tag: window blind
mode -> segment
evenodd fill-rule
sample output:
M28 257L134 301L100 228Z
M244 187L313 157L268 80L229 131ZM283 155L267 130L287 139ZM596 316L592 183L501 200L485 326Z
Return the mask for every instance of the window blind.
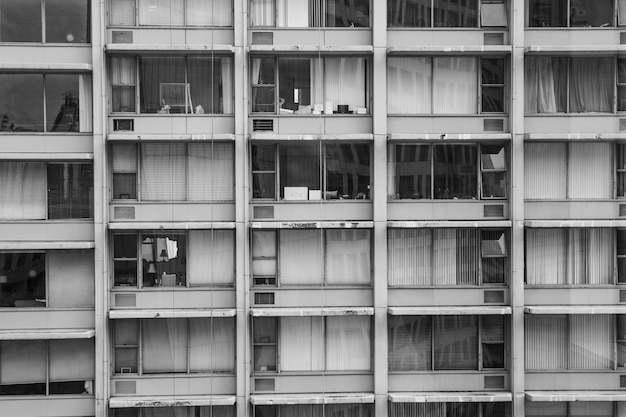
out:
M312 229L314 230L280 230L280 249L279 266L281 273L281 282L284 284L294 285L301 284L323 284L322 237L322 230Z
M53 340L49 341L49 377L50 381L68 381L95 380L95 354L94 339L69 339L67 340Z
M193 318L189 319L189 368L190 372L232 372L235 367L235 322L234 318L228 317L226 318Z
M334 370L371 370L371 349L370 326L371 318L368 316L339 316L339 317L326 317L326 369L331 371Z
M189 231L189 276L188 278L190 286L232 285L234 281L234 232L230 230L209 230L205 231Z
M323 317L283 317L281 320L280 346L281 358L281 369L285 371L318 371L324 369L324 340Z
M525 194L525 199L566 199L567 173L567 166L566 162L567 148L567 144L563 143L527 143L525 146L524 170Z
M431 262L432 258L431 254L432 250L432 231L429 229L388 229L388 281L390 286L413 286L430 285L431 278L430 273L432 267Z
M370 230L347 229L347 230L335 229L326 230L326 244L325 253L327 282L330 284L370 284L370 271L371 267L370 258Z
M233 190L234 186L233 173L233 148L231 144L227 143L214 143L194 143L188 144L187 155L189 166L189 177L188 181L189 191L189 200L210 201L229 200L233 200Z
M42 340L22 341L18 340L12 341L0 341L0 385L45 383L47 370L46 367L46 342Z
M613 161L610 143L571 143L569 146L569 156L567 178L568 198L603 199L611 199L613 195L613 177L612 173Z
M441 113L468 114L477 113L476 95L478 90L477 67L477 62L476 58L470 57L433 57L433 110L434 114Z
M185 145L176 143L158 144L145 144L141 146L141 189L142 199L156 201L185 200L185 181L186 177L185 170Z

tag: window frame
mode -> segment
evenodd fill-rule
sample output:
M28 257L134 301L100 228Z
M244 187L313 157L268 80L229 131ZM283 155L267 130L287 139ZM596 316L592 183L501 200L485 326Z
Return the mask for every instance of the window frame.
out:
M338 2L343 0L308 0L308 6L309 20L307 26L302 27L298 26L279 26L277 21L280 13L275 0L273 0L273 17L273 24L254 24L250 13L248 16L248 25L250 28L299 29L311 29L315 28L320 29L352 29L356 28L363 29L371 29L372 25L372 0L367 0L368 13L367 18L367 25L355 25L353 21L351 26L331 26L328 11L329 10L328 3L335 1ZM253 10L253 0L248 0L249 10Z
M563 20L564 24L563 26L554 26L547 24L540 24L540 19L537 24L531 24L533 17L537 12L533 11L531 13L531 7L542 8L541 4L542 0L535 0L537 4L531 4L532 0L527 2L526 7L525 29L555 28L566 29L573 29L587 27L596 29L609 28L615 28L620 26L624 26L624 24L619 25L620 17L620 13L618 1L612 0L611 10L609 12L611 16L611 22L598 26L590 26L582 24L583 23L577 25L572 23L573 15L573 10L577 7L573 4L574 0L561 0L560 4L557 5L557 8L562 7L563 11L562 13L555 12L561 16L557 17Z
M215 29L223 28L225 29L232 28L234 24L234 5L232 0L229 0L230 6L230 25L204 25L187 23L191 11L187 5L187 0L181 0L183 13L183 25L168 25L162 24L158 25L140 24L139 19L140 8L139 1L141 0L126 0L126 7L131 7L133 10L133 23L129 24L117 23L113 22L114 11L113 13L113 1L109 2L107 9L109 16L107 20L108 25L114 27L144 27L148 28L150 27L177 28L175 27L184 28L217 28Z
M388 30L407 30L422 29L445 30L453 30L461 28L477 28L479 29L497 27L507 28L509 17L509 3L504 0L481 0L477 1L476 14L476 25L445 26L435 24L435 0L428 0L428 5L426 5L430 10L428 17L428 24L422 25L412 25L394 24L389 11L395 9L388 4L395 0L387 0L388 15L386 21ZM484 9L494 4L503 5L499 7L499 15L493 25L483 21L483 17L486 13ZM504 16L504 23L500 20ZM419 5L415 5L412 7L419 7Z

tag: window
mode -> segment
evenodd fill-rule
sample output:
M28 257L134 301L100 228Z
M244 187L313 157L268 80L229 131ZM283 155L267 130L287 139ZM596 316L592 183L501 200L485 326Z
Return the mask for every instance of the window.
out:
M497 369L505 369L506 344L505 339L505 321L503 316L462 316L388 316L389 372L403 371L478 370Z
M615 83L615 60L611 57L556 57L530 56L525 59L525 114L583 113L613 113L613 107Z
M368 60L363 57L319 58L293 58L287 57L267 58L253 57L251 61L252 113L260 113L312 115L329 114L366 114L368 106L367 69Z
M234 282L234 230L193 230L186 232L167 231L132 233L113 233L113 275L114 286L123 287L187 287L232 286Z
M502 402L483 403L463 402L433 403L429 402L425 403L405 403L389 402L389 417L427 417L464 416L487 417L505 417L510 416L509 408L509 404Z
M251 244L253 285L281 285L285 286L296 285L371 285L371 232L366 229L286 229L284 230L253 230Z
M430 27L443 28L466 27L507 27L507 9L504 0L479 0L470 0L462 2L451 0L387 0L387 19L388 27L415 28L426 28Z
M4 73L0 75L0 94L3 98L0 102L0 132L91 132L91 75L65 74Z
M556 401L554 402L537 402L525 401L525 417L538 417L547 415L557 417L593 416L604 417L616 417L624 415L626 411L626 404L622 402L598 401L589 402L585 401L567 402Z
M111 111L115 113L187 114L233 114L233 80L232 57L197 56L112 56L110 61Z
M390 200L403 199L507 199L507 154L505 144L458 144L454 145L402 144L398 143L389 145L389 162L392 173L389 178Z
M167 417L171 416L182 417L236 417L236 406L171 406L167 405L162 407L121 408L113 409L109 408L109 417Z
M614 369L615 331L615 316L607 315L525 315L525 370L544 370Z
M525 184L525 196L526 200L569 199L613 199L613 145L608 143L574 143L538 142L525 144L524 178Z
M71 163L15 162L0 161L0 187L3 191L0 195L0 219L5 220L81 219L93 217L93 164Z
M252 186L252 199L259 199L288 200L370 200L370 145L363 143L324 143L318 142L304 143L295 143L259 144L254 142L251 146Z
M195 373L233 373L235 361L235 319L231 317L221 317L219 318L158 319L132 319L115 321L113 331L114 355L114 373L119 374L134 373L132 374Z
M351 404L309 404L261 406L254 406L253 417L297 417L301 416L316 417L330 416L337 417L373 417L374 413L372 404Z
M505 113L505 92L506 78L504 58L450 57L388 57L388 114L458 114Z
M508 238L506 231L493 229L388 229L388 286L470 286L496 284L507 284L509 279Z
M345 316L319 317L253 317L254 372L309 371L371 371L371 345L370 330L371 318L367 316ZM280 363L276 358L280 356Z
M94 307L94 264L92 251L78 251L64 250L62 251L32 252L0 252L0 307Z
M263 26L276 27L370 27L370 0L250 0L250 26L255 27Z
M90 0L0 0L0 42L86 43L90 42L90 36L91 26L90 21L91 9Z
M94 339L63 339L59 340L0 340L0 395L42 395L85 394L93 395L93 385L95 369L94 350Z
M233 12L232 0L214 0L210 1L196 0L111 0L110 5L110 13L111 25L128 26L138 25L145 26L201 26L228 27L232 26ZM137 15L138 22L134 19Z
M527 27L610 27L615 26L614 18L615 8L614 0L529 0L527 3L528 7L527 22ZM624 5L622 0L618 0L619 6L618 8L620 25L623 24L623 19Z
M615 283L614 274L614 229L602 228L560 228L556 229L544 228L533 229L529 227L526 231L526 284L531 285L606 285Z
M112 144L113 199L151 201L232 201L234 197L234 159L232 143L219 142L177 143Z

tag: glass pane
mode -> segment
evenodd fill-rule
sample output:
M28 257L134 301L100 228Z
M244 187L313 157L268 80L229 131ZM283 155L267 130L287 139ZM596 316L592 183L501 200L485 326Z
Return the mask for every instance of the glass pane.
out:
M253 231L252 236L252 240L251 244L252 248L252 255L254 258L263 257L276 258L276 231Z
M311 112L311 60L307 58L285 58L279 60L279 110L280 114L299 113L306 114Z
M504 59L500 58L482 58L481 61L482 70L481 73L481 84L504 84L505 82Z
M89 36L91 28L90 25L90 15L91 9L89 0L45 0L46 26L46 42L51 43L86 43L90 41Z
M273 173L254 173L252 177L253 183L253 198L276 199L276 192L275 179L276 175Z
M326 27L369 27L369 0L326 0Z
M614 8L613 5L613 0L579 0L571 2L570 17L570 26L575 27L607 27L614 26L613 21Z
M434 370L473 369L478 369L478 321L476 316L439 316L434 318Z
M482 365L484 369L493 368L500 368L500 369L505 367L504 354L504 343L499 343L495 344L482 344L482 361L483 361Z
M79 132L79 75L45 75L45 81L46 103L46 131L51 132Z
M139 25L154 25L177 26L182 26L184 23L184 0L139 0Z
M613 58L606 57L590 58L575 57L570 59L569 90L569 95L570 113L600 112L609 113L613 111L614 88L615 67Z
M626 111L626 87L624 86L618 86L617 91L618 96L617 99L617 110L620 111Z
M320 158L321 144L317 143L308 143L306 144L281 144L279 148L280 184L280 197L286 199L308 200L308 190L320 190Z
M486 284L506 284L508 281L509 267L508 258L482 258L482 282Z
M41 0L0 0L0 42L42 42L42 34Z
M252 171L276 171L275 160L276 157L275 152L275 145L252 145L251 151L252 157L251 156L252 164Z
M618 279L618 283L622 284L626 283L626 258L622 257L617 259Z
M110 5L110 21L111 25L135 25L135 0L111 0Z
M193 57L188 57L188 78L190 99L190 105L195 113L220 114L224 113L224 99L229 97L231 91L224 91L222 72L222 62L220 59Z
M465 2L460 2L456 0L434 0L435 15L434 27L478 27L478 0L469 0Z
M129 319L127 320L120 320L115 322L114 329L114 344L118 346L123 345L138 345L139 341L138 320L134 319Z
M45 272L46 270L44 253L0 253L0 307L46 307L46 279Z
M500 113L504 112L504 87L489 87L483 86L481 90L482 91L481 100L481 111L485 113Z
M325 148L326 150L326 158L325 162L326 170L326 189L324 195L326 199L339 197L346 199L370 199L370 160L369 145L365 144L327 144Z
M111 99L112 103L112 112L135 112L135 86L112 86L112 95Z
M505 337L504 330L504 318L501 316L481 316L482 340L483 342L488 341L504 341Z
M428 316L389 316L388 321L389 371L432 370L432 332L431 325L432 317Z
M626 255L626 229L617 229L617 255Z
M118 259L123 258L127 258L136 259L137 257L136 234L116 234L113 236L114 242L114 258Z
M160 233L154 235L142 234L141 249L143 280L143 286L157 286L172 287L185 284L186 280L186 235L180 234L164 234Z
M428 145L395 145L395 180L394 199L411 199L432 198L431 191L431 147Z
M568 0L529 0L529 27L562 27L566 26Z
M254 343L276 343L276 319L271 317L258 317L253 319L253 339Z
M137 261L114 261L114 286L137 286Z
M187 108L184 94L186 86L185 81L185 58L177 57L142 57L140 60L140 105L142 113L184 113ZM181 88L182 87L182 98L175 95Z
M506 198L506 172L483 172L482 177L482 198Z
M435 199L475 199L477 195L477 177L476 173L477 165L477 150L476 146L470 145L436 145L434 148L434 185Z
M276 345L270 345L266 346L262 345L256 345L254 348L254 371L276 371Z
M481 145L481 156L482 168L483 170L496 169L500 170L502 169L506 169L506 162L505 147L501 145Z
M260 112L275 113L275 88L272 86L263 86L253 85L252 90L253 97L252 98L252 112Z
M113 198L116 199L133 199L133 200L137 198L136 181L136 174L113 174Z
M39 74L0 74L0 96L3 98L0 101L0 131L31 132L44 132L43 76Z
M407 0L403 1L393 0L387 0L387 21L389 27L431 27L431 0Z
M502 231L482 231L482 257L497 256L507 256L506 241L506 234Z
M48 219L93 218L93 168L91 164L80 164L67 163L63 164L48 164Z
M232 0L215 0L208 2L204 0L187 0L186 2L187 26L193 25L208 26L232 26L232 17L233 11Z

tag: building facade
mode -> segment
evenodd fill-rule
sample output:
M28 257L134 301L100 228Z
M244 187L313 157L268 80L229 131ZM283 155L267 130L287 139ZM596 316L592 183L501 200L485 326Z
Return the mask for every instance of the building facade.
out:
M626 16L626 1L617 0L0 0L0 305L0 417L251 417L415 417L626 416Z

